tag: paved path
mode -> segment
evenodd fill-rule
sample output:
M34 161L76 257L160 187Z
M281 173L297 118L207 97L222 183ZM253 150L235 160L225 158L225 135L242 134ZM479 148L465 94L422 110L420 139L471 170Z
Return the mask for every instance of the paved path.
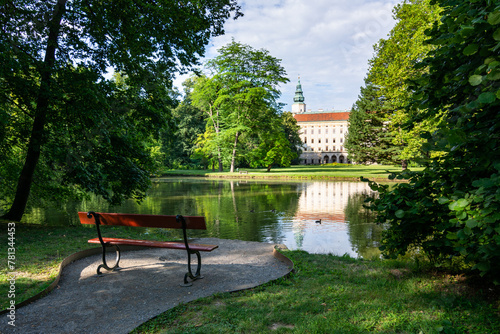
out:
M104 277L97 277L95 273L101 259L99 254L75 261L63 269L59 285L47 296L16 310L16 327L8 326L6 314L1 316L0 325L0 333L41 333L45 334L68 333L102 333L108 334L129 332L149 319L181 303L185 303L220 292L235 291L255 287L288 274L291 269L288 263L282 262L273 255L274 245L265 243L205 238L196 240L196 243L209 244L218 244L219 248L210 253L202 253L202 274L205 278L194 282L192 287L180 287L187 268L185 251L161 249L149 249L123 252L120 265L123 269L116 272L105 272Z

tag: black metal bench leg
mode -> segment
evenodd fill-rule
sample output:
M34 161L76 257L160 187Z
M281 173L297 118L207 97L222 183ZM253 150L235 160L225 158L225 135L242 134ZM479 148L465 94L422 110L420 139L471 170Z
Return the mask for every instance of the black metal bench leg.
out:
M199 251L192 251L188 252L188 272L185 274L184 279L184 283L180 286L187 287L192 286L192 282L189 282L188 279L189 278L194 281L195 280L204 278L205 277L201 275L201 257ZM194 275L192 274L191 265L191 254L196 254L198 263L197 262L197 267L196 274Z
M121 258L121 253L120 249L118 245L104 244L106 245L102 245L103 250L102 255L102 264L98 266L97 271L97 275L102 277L101 268L103 268L109 271L116 271L121 269L119 266L120 256ZM111 267L108 266L106 260L106 246L112 246L115 248L116 254L115 264Z

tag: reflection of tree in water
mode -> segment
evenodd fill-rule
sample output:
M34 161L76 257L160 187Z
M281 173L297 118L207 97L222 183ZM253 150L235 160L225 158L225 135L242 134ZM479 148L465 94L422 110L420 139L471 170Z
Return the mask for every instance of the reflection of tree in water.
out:
M382 227L374 223L374 214L367 209L363 207L363 202L369 195L366 193L356 193L349 196L347 204L345 208L345 219L348 224L349 238L354 251L364 258L371 258L380 254L378 248L382 232Z
M294 216L298 206L298 200L300 196L299 184L292 183L255 182L228 180L196 180L172 180L156 185L152 190L151 196L147 198L142 209L155 214L176 214L205 216L208 228L208 232L193 231L190 235L197 236L206 236L254 241L267 241L277 243L283 242L284 235L280 221L280 217L287 216Z
M294 239L296 243L297 247L297 248L301 249L303 245L303 241L305 236L305 225L303 224L295 224L293 230Z

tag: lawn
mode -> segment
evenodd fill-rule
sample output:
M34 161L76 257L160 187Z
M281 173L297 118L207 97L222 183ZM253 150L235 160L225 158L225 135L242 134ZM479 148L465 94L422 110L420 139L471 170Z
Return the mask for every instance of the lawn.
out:
M371 333L499 333L500 329L498 287L488 285L477 279L416 265L413 260L365 260L327 255L315 255L300 251L284 251L285 255L295 262L295 270L290 277L272 282L255 289L234 293L224 293L179 306L140 326L135 333ZM52 227L16 223L16 299L18 303L44 289L56 276L59 263L65 257L73 253L93 246L87 244L85 240L95 236L95 229L84 226ZM132 238L156 239L162 236L136 228L132 229L120 228L120 235L127 235ZM8 288L6 264L2 263L0 287L1 308L5 309L8 302L6 298ZM6 224L0 224L2 228L0 234L1 241L8 238ZM2 247L2 259L6 259L6 248ZM113 228L107 235L114 235Z
M301 251L287 251L283 253L295 262L295 272L288 278L275 281L258 288L241 292L220 294L176 307L138 327L133 333L346 333L500 333L500 323L498 299L493 298L489 290L466 281L463 276L419 270L412 263L385 260L367 261L329 255L314 255Z
M232 173L226 170L222 172L207 170L165 170L161 175L166 176L179 175L192 176L221 177L264 178L301 179L349 179L358 180L362 177L378 181L386 180L391 173L397 172L401 172L401 166L375 165L368 165L331 164L329 165L297 165L286 168L273 168L269 173L265 168L259 169L244 168ZM416 171L424 169L419 167L409 168ZM245 171L249 174L240 174L241 171Z

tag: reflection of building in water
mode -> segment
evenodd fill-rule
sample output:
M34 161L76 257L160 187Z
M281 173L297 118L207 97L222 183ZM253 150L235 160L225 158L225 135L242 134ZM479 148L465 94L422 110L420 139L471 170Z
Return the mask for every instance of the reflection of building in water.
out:
M303 184L292 229L297 246L301 248L305 239L306 229L323 229L326 233L338 231L347 231L347 227L345 223L345 215L344 211L347 205L350 195L362 193L372 193L368 183L362 182L311 182ZM321 218L321 226L315 222Z
M370 193L371 190L367 182L313 182L308 184L303 188L301 196L299 200L296 220L309 220L322 219L322 221L344 221L344 209L347 204L349 196L356 193Z

